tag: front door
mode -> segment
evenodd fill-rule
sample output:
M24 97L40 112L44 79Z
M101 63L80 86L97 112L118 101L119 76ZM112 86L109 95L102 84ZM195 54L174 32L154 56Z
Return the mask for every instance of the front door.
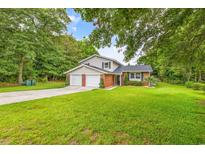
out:
M115 78L115 83L116 85L120 85L120 75L116 75Z

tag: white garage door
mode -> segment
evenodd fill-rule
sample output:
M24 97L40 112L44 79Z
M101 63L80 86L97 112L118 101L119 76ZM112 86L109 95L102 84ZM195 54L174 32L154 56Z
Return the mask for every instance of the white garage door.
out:
M86 75L86 86L97 87L99 87L100 79L100 75Z
M81 86L82 84L82 75L77 75L71 74L70 77L70 85L73 86Z

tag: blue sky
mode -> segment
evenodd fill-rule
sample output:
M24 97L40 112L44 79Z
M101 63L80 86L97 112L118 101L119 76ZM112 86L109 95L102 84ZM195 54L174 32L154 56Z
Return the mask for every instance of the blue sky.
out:
M68 25L68 33L73 35L77 40L79 40L83 39L83 38L88 36L92 31L95 28L92 23L90 23L86 22L81 19L80 14L75 13L73 9L67 9L67 12L72 22Z
M74 13L76 12L72 9L67 9L67 12L71 20L71 23L67 26L68 28L68 33L70 34L78 40L80 40L84 38L84 37L88 37L91 33L95 28L92 23L86 22L81 19L80 14ZM120 62L125 64L124 60L123 62L124 56L122 52L119 53L117 48L113 47L115 46L113 45L110 47L102 48L98 49L98 51L100 55L116 59L117 60ZM135 64L135 60L136 60L135 58L130 61L130 64Z

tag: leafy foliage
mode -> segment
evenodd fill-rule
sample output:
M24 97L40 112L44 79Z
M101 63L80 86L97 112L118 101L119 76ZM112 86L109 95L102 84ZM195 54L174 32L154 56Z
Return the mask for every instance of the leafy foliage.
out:
M126 61L130 60L134 56L139 56L138 63L150 64L154 69L154 74L160 78L161 80L173 82L179 81L183 82L191 80L196 81L205 80L205 26L203 21L205 20L205 13L204 9L76 9L82 16L83 19L90 22L93 22L96 28L90 36L93 43L98 47L110 46L113 38L116 40L116 47L126 47L124 52Z
M127 81L125 85L136 86L142 86L143 84L143 82L141 81Z
M143 82L139 81L130 81L128 75L128 73L125 73L124 81L124 85L138 86L142 86L143 84Z
M195 90L200 90L202 88L203 84L199 83L193 83L192 89L193 88Z
M158 80L153 76L150 76L146 78L145 81L147 81L149 84L149 86L153 86L157 84Z
M125 85L128 85L129 80L128 73L125 73L124 82Z
M205 91L205 85L203 85L202 88L203 91Z
M185 86L188 88L192 88L194 83L195 82L189 81L185 83Z
M33 79L46 78L49 80L56 80L64 78L63 72L77 65L78 61L83 58L97 52L93 46L89 44L89 40L76 41L73 37L67 35L67 25L70 21L70 20L67 14L66 9L0 9L0 43L0 81L3 82L7 81L9 82L13 82L17 80L20 84L27 79Z
M104 88L105 86L104 87L104 82L103 78L100 78L99 88L100 86L100 88Z

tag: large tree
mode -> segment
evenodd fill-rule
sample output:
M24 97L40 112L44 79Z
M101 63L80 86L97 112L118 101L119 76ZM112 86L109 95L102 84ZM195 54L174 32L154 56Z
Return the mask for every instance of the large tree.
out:
M190 80L195 75L196 80L201 80L202 73L204 70L205 52L204 48L205 42L205 9L74 9L80 13L83 19L89 22L93 22L96 27L90 36L93 43L98 47L110 46L112 42L112 38L116 37L116 47L125 47L125 60L127 61L138 54L137 50L141 49L140 55L144 55L139 60L140 62L152 64L155 70L155 73L161 75L178 77L183 80Z
M61 79L65 76L62 73L78 65L78 61L84 58L93 54L97 53L97 50L91 45L89 40L86 39L79 41L72 37L67 34L67 24L71 20L69 19L65 9L0 9L0 52L0 81L8 81L12 82L17 80L20 85L24 79L35 78L54 80Z
M55 46L54 46L52 41L53 37L67 33L66 32L66 24L70 21L65 9L0 9L0 27L1 31L0 40L4 40L4 44L1 47L1 57L5 57L9 52L10 58L14 61L18 63L18 83L22 84L23 80L23 70L26 64L34 62L35 57L38 52L47 52L47 48L55 50ZM8 67L8 65L4 65L3 67Z

